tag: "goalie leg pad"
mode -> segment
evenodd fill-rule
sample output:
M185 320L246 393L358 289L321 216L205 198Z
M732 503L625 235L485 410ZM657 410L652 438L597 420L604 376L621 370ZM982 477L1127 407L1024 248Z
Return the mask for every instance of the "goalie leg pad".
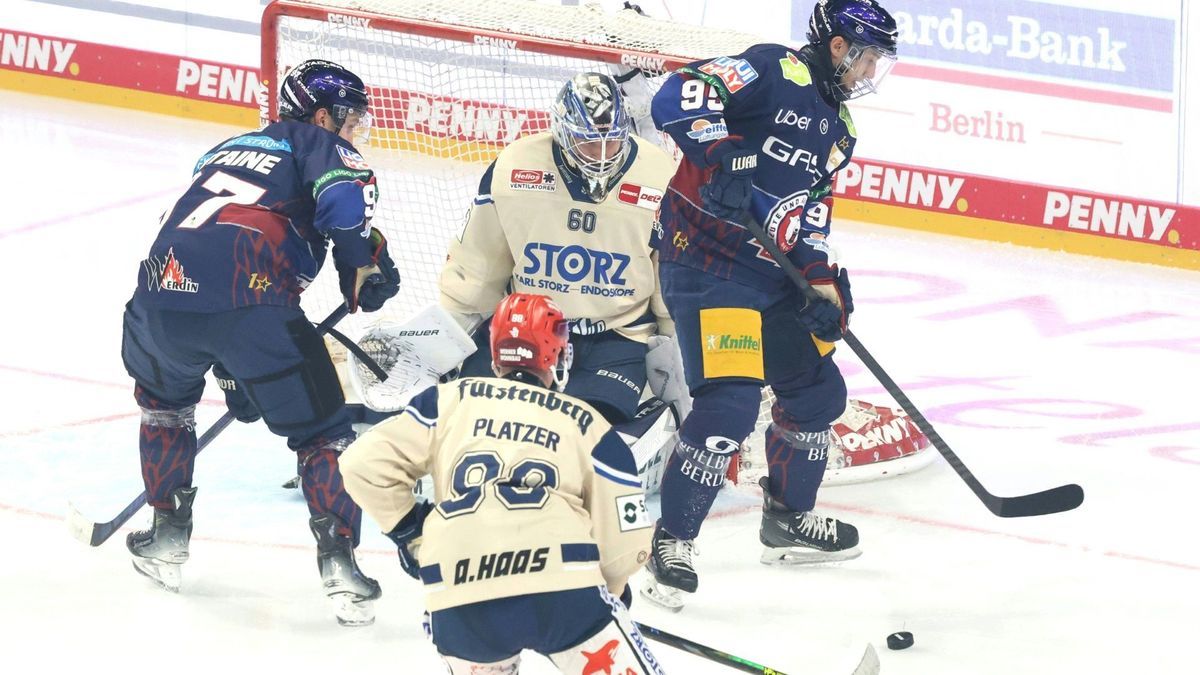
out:
M594 406L611 423L616 424L633 419L637 412L647 378L646 363L647 345L610 332L592 336L572 335L571 343L574 348L574 359L565 393L579 398Z
M726 381L706 386L697 391L692 412L683 424L675 450L669 459L662 482L662 526L670 534L679 539L694 539L724 482L729 465L741 443L753 430L758 414L761 391L759 384L740 381Z
M304 447L297 449L297 473L301 479L301 485L310 513L313 517L328 514L336 516L343 526L337 534L351 537L354 547L358 546L360 540L362 511L345 490L343 479L338 466L338 457L355 438L351 434L337 439L319 439Z

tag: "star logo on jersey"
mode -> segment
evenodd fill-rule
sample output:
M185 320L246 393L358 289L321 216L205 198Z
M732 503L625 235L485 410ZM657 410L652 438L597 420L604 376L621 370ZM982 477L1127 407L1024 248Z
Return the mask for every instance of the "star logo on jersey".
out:
M614 656L619 646L618 641L614 639L609 641L594 653L590 653L585 650L580 651L586 661L581 671L581 675L597 675L601 673L612 675L612 668L616 665Z
M687 237L681 233L678 232L674 235L672 244L681 251L685 251L689 243Z
M259 275L258 273L251 273L248 286L251 290L260 291L266 291L272 284L268 277Z

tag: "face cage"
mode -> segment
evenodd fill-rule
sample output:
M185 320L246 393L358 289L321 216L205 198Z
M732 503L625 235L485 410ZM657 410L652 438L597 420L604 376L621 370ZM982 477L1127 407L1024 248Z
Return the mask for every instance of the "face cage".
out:
M876 46L870 45L861 45L852 43L849 49L834 73L837 80L837 88L845 100L851 100L877 91L879 84L890 71L897 61L897 57ZM843 76L853 71L861 58L865 58L871 51L877 58L875 65L875 76L868 78L864 77L849 85L842 81Z
M357 147L367 145L373 124L373 117L367 109L349 106L335 103L332 107L332 115L337 126L335 133L340 135L341 131L347 120L353 114L357 114L358 120L353 129L351 143Z
M606 193L609 181L619 170L627 158L631 142L629 138L630 130L627 122L610 131L604 132L591 131L570 123L563 119L557 119L554 128L554 136L569 163L587 180L593 194L601 196ZM580 144L599 141L602 156L598 159L590 159L583 156L579 149ZM604 151L608 141L619 141L621 145L618 153L611 157L605 156Z

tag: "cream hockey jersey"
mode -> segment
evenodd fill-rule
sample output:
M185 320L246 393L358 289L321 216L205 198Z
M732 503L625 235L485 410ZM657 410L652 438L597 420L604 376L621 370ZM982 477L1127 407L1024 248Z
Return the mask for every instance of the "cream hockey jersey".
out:
M479 314L487 318L508 291L548 295L563 310L575 334L593 334L613 329L625 337L643 342L656 332L672 336L674 329L658 290L656 240L661 234L655 215L677 163L654 144L633 137L624 170L602 202L594 203L586 196L581 178L563 168L563 159L549 132L526 136L505 148L483 175L478 192L461 230L450 243L448 258L440 278L440 302L444 308L461 315Z
M414 398L402 413L379 424L357 439L340 457L339 464L348 494L386 531L392 530L414 505L413 486L423 475L432 474L436 507L426 518L419 547L414 546L430 611L499 598L606 584L615 595L621 592L630 576L648 559L652 529L631 451L600 414L581 400L535 385L502 378L464 378L429 388Z

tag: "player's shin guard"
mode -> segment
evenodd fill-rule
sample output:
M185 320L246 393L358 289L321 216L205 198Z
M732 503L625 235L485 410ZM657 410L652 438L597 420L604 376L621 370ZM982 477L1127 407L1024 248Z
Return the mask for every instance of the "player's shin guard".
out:
M302 447L297 450L297 473L301 480L301 485L311 516L315 517L324 514L332 514L338 518L345 530L338 534L349 536L354 546L358 545L360 538L362 511L345 490L343 480L337 463L338 457L354 439L353 434L336 439L319 439Z
M149 402L139 396L139 403L143 403L139 439L139 449L143 479L147 494L147 502L156 509L169 509L173 507L171 496L176 489L191 486L197 446L194 417L195 405L180 409L156 409L144 404Z

